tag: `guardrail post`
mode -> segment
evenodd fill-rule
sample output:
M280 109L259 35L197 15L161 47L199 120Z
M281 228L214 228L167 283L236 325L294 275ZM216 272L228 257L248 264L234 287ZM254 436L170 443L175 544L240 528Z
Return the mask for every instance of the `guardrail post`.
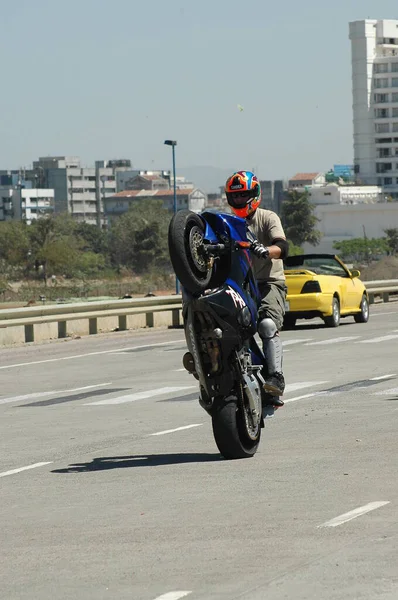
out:
M154 314L153 312L149 312L147 313L146 314L146 326L149 327L154 327Z
M178 308L172 310L172 326L175 327L179 327L180 325L180 309Z
M25 342L34 342L34 326L33 324L29 324L24 326L25 332Z
M67 337L67 322L65 321L59 321L58 324L58 338L63 338Z
M89 318L89 333L90 335L94 335L97 334L97 318Z
M123 331L127 330L127 315L119 315L118 320L118 327L119 331Z
M384 292L383 295L383 302L389 302L389 292Z
M368 294L369 298L369 304L374 304L374 294L369 292Z

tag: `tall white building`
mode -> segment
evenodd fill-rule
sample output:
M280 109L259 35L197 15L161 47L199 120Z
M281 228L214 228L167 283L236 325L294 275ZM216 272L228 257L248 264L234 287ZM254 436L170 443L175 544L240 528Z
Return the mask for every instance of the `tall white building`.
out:
M352 54L353 130L354 128L354 162L357 181L366 184L383 186L384 192L398 200L398 20L364 20L350 23L350 35Z

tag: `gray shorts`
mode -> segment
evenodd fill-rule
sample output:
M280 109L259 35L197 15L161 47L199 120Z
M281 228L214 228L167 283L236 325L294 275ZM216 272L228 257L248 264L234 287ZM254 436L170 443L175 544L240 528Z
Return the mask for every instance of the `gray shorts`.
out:
M284 281L277 281L273 282L257 282L262 299L258 312L258 321L259 321L265 318L271 318L274 322L278 330L282 328L285 311L285 303L287 291L287 287Z

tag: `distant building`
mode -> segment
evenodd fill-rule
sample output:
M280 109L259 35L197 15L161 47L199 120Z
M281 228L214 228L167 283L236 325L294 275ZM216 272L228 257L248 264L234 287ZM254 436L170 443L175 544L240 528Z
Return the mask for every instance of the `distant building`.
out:
M79 222L84 221L102 228L106 226L106 219L104 213L104 199L116 193L116 173L131 169L131 162L125 159L106 161L96 161L94 168L82 168L79 157L56 156L52 157L42 157L33 163L33 171L37 179L46 187L54 189L55 213L68 212Z
M132 203L145 198L154 198L162 200L164 207L173 212L174 204L174 193L172 189L141 189L139 190L128 190L117 193L112 196L105 198L104 204L106 217L110 220L123 214L128 211ZM197 188L192 188L188 189L176 189L177 210L188 209L198 213L204 210L207 200L206 193Z
M21 220L25 222L29 225L35 220L52 214L54 210L54 190L50 189L30 188L14 188L7 186L2 186L0 189L0 221Z
M319 220L316 226L322 235L320 242L316 247L306 243L302 245L305 252L332 253L338 252L333 247L335 241L343 241L358 238L363 238L365 230L368 239L385 237L384 230L388 228L398 228L398 202L385 202L381 203L335 204L316 205L314 213Z
M127 170L124 172L118 172L116 175L116 184L117 192L136 189L173 189L174 179L170 172L165 170L161 171ZM176 187L179 189L191 189L195 187L193 183L188 181L182 176L176 176Z
M325 177L324 173L315 172L313 173L298 173L293 177L289 181L288 185L289 189L299 189L304 188L309 186L320 185L325 184Z
M309 188L309 198L312 203L316 205L323 204L371 204L385 201L385 195L381 186L348 186L333 184L327 184L323 186L315 186Z
M282 180L261 180L260 183L262 195L261 208L271 210L280 215L281 208L284 192L284 185Z
M352 65L353 125L354 164L357 182L370 185L381 185L392 198L398 199L398 20L379 20L367 19L349 23L349 37L351 41Z

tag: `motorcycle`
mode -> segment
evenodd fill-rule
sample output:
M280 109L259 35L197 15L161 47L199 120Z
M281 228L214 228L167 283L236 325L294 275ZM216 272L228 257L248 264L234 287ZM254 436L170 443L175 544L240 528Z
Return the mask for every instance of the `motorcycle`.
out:
M199 404L211 416L214 439L221 455L228 459L253 457L258 448L265 419L274 415L272 397L264 391L264 356L255 339L257 328L257 311L261 299L252 268L250 254L251 238L244 219L231 215L205 211L200 214L187 210L181 210L174 215L169 226L168 241L170 257L174 271L182 287L182 309L185 335L188 351L183 358L183 366L198 380L200 389Z

